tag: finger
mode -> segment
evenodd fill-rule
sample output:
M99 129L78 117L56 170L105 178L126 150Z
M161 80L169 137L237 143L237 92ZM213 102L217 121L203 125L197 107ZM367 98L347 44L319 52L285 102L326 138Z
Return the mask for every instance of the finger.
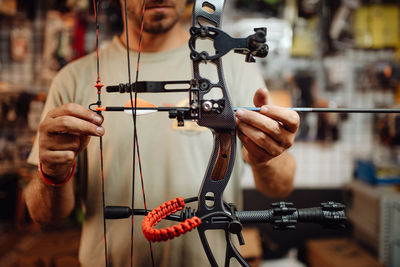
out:
M257 129L245 123L239 123L238 126L239 131L241 132L248 138L258 146L268 153L270 155L274 157L279 155L283 152L285 148L278 143L277 142L277 141L272 138L265 133L260 131Z
M65 134L82 135L100 136L104 135L105 131L103 127L97 125L79 118L71 116L62 116L46 121L46 125L43 127L47 127L47 132L49 133L58 134L60 133Z
M76 157L77 153L73 151L63 150L65 151L56 151L46 150L44 151L39 151L39 157L43 172L47 175L53 177L65 177L65 175L73 165Z
M93 123L97 125L101 125L103 121L103 117L96 113L78 104L74 103L69 103L53 110L48 113L49 118L54 118L66 115L76 117L89 122Z
M242 132L238 131L238 136L241 141L243 146L243 150L242 151L244 159L249 163L256 163L265 162L273 158L273 156L271 155L256 144L249 138L242 133Z
M39 139L40 147L49 150L71 150L76 151L79 147L80 146L80 142L79 137L75 135L63 134L55 134L49 133L51 134L40 134Z
M269 103L269 93L267 88L259 88L256 92L253 98L253 102L255 106L256 107L260 107Z
M78 153L84 150L90 140L90 136L82 135L80 136L64 134L51 134L46 138L42 141L47 143L47 145L45 145L41 146L50 150L70 150L75 152Z
M65 165L72 164L74 161L77 155L75 151L65 150L61 151L57 151L45 150L44 151L40 151L39 158L42 163L48 166L55 165Z
M238 127L240 123L245 123L257 129L262 132L266 133L276 141L288 148L291 144L292 138L294 138L293 134L287 130L285 128L281 123L262 114L255 112L241 109L236 112L236 116L239 120L238 121Z
M298 113L292 110L282 107L270 105L265 105L267 106L262 106L260 109L260 113L271 118L280 122L281 122L284 127L291 132L294 133L297 131L300 121L300 119Z

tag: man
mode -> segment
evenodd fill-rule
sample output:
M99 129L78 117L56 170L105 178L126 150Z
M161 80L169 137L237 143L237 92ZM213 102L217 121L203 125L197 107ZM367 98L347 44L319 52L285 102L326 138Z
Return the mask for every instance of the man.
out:
M86 107L96 101L96 91L93 87L96 77L96 56L92 54L65 67L55 78L50 89L35 145L29 159L31 163L40 164L43 178L56 184L62 183L71 173L77 155L87 148L87 187L84 198L85 220L83 225L80 251L79 255L82 266L104 266L104 249L102 215L99 147L97 140L91 137L104 136L105 196L107 205L130 205L132 149L132 118L121 114L104 114L104 119ZM242 158L251 166L257 188L269 196L285 196L291 191L295 167L294 159L284 151L292 145L299 123L299 118L296 112L268 104L268 91L264 87L263 79L255 70L253 65L244 63L243 57L231 53L224 58L224 68L228 85L234 106L250 105L252 97L254 105L262 108L260 113L242 110L236 112L238 135L243 145ZM146 190L148 195L148 206L152 208L177 196L186 197L196 195L203 177L211 149L212 142L211 133L199 127L181 130L174 127L164 114L157 114L137 118L138 131ZM191 65L187 43L189 35L179 21L187 0L148 0L145 17L141 61L140 80L186 80L191 78ZM42 224L56 223L68 216L74 207L75 189L72 180L58 186L51 186L38 175L30 183L25 191L26 202L32 218ZM154 244L155 261L158 266L207 266L208 262L196 233L190 233L166 243ZM100 52L100 70L103 84L112 85L126 81L126 42L125 29L122 35ZM107 221L109 259L113 266L129 266L129 250L130 221L126 220ZM133 50L131 62L135 62L137 54L141 12L141 0L128 0L129 47ZM135 216L134 266L149 266L148 246L139 227L141 218ZM239 199L239 179L242 173L243 161L237 158L232 177L225 194L226 199L237 203ZM157 105L168 104L181 105L181 100L188 98L186 94L144 94L142 98ZM121 105L127 101L127 96L122 94L102 94L103 105ZM224 256L225 240L214 234L209 241L217 255ZM138 187L135 202L139 206L142 201ZM215 73L205 69L204 77L212 77ZM261 87L254 93L250 92Z

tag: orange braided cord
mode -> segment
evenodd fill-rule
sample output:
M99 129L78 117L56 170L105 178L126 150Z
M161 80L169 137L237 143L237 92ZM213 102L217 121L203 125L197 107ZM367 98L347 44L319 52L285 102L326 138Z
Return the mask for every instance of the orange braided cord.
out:
M174 226L161 229L154 229L154 226L158 224L161 220L174 213L181 210L185 207L185 203L183 198L176 198L167 202L156 208L146 215L142 223L142 229L143 233L147 240L151 242L155 242L166 241L174 238L186 233L197 227L201 223L201 219L195 216L184 221Z

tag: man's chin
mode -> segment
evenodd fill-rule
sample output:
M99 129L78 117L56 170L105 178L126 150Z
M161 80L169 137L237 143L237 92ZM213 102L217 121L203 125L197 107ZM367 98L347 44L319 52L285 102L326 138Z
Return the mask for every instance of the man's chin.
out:
M145 23L144 27L144 31L147 33L154 34L161 34L166 33L172 29L175 25L177 22L177 20L174 21L169 22L165 22L161 21L157 22Z

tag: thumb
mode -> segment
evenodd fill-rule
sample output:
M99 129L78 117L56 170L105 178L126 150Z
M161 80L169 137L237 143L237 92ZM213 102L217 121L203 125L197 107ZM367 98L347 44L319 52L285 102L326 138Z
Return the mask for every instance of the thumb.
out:
M260 107L269 103L269 93L267 88L259 88L256 92L253 98L253 102L255 106L256 107Z

